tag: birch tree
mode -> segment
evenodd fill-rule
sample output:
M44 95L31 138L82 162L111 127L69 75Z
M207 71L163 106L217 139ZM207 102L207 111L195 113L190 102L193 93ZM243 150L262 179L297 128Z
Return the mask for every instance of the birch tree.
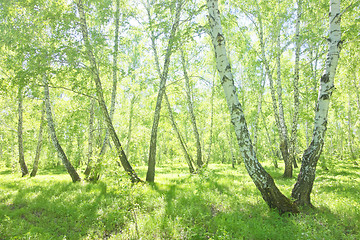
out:
M19 83L18 92L18 127L17 131L18 139L19 162L22 174L22 177L26 176L28 174L28 170L27 166L25 162L24 156L23 141L23 87L22 83Z
M297 16L296 21L295 44L295 54L294 75L294 79L293 83L294 91L293 97L294 95L294 113L292 123L291 133L290 146L290 161L294 163L294 167L295 165L297 168L296 161L296 153L297 137L297 133L299 114L299 104L300 106L299 97L299 86L298 88L299 74L300 52L301 43L300 40L300 26L302 7L301 9L302 0L297 0Z
M339 57L342 44L340 24L341 19L340 4L340 0L330 0L329 26L328 51L325 66L325 70L321 77L317 103L315 111L314 126L312 140L302 157L302 165L295 185L292 192L292 196L299 206L312 206L310 199L310 195L313 187L315 176L317 163L323 148L325 135L327 127L330 98L334 89L334 81Z
M95 57L90 41L89 37L87 24L86 22L85 13L83 5L82 0L77 1L77 7L79 12L80 18L80 25L84 43L85 44L87 56L90 63L89 69L95 83L96 87L96 94L99 105L102 113L105 119L106 126L113 141L122 166L129 176L132 182L140 182L141 180L137 175L128 161L127 157L122 146L114 128L113 124L106 106L104 98L98 66Z
M151 37L151 46L153 50L154 54L156 69L160 79L160 83L156 102L151 133L150 145L149 149L148 168L146 177L146 181L150 182L154 182L155 174L156 156L157 138L158 126L160 117L161 105L163 96L165 92L165 88L169 69L170 62L170 58L172 54L174 46L175 36L180 20L180 15L183 3L182 0L175 0L176 6L174 22L173 22L168 41L164 62L163 69L161 72L159 59L156 47L156 38L152 23L150 4L149 1L146 8L149 20L150 25Z
M234 127L238 143L240 147L240 151L244 160L247 171L261 194L263 198L270 208L278 209L280 213L287 212L298 212L297 207L285 196L277 188L273 179L264 169L257 159L250 137L242 107L238 99L238 95L235 86L230 64L227 55L225 44L225 40L222 29L220 18L220 13L217 0L207 0L208 14L209 12L210 33L214 49L217 67L220 77L221 84L223 88L230 113L232 123Z
M48 82L47 78L44 74L43 79L44 93L44 97L46 112L48 126L51 139L60 159L61 159L67 171L71 177L73 182L81 181L80 177L71 163L68 159L65 153L58 140L56 133L51 109L50 98Z
M190 116L191 121L193 128L195 138L196 142L197 155L196 156L197 161L196 161L198 169L199 169L203 166L202 155L202 151L201 147L199 131L198 131L196 119L194 111L192 96L192 94L190 86L190 80L187 71L187 62L183 51L180 47L181 57L182 67L185 80L186 98L187 96L188 109Z
M35 158L33 164L32 173L31 171L30 177L35 177L37 173L38 169L38 165L41 151L43 138L42 134L43 132L43 127L45 120L44 122L45 112L45 105L44 103L42 109L41 114L40 125L39 129L38 140L36 149Z

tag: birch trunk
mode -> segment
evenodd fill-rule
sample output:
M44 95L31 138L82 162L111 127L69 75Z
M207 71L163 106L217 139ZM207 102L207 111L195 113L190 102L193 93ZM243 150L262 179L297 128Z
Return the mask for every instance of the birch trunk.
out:
M234 82L230 64L226 52L225 41L222 30L217 0L207 0L207 4L209 15L210 29L212 41L214 47L217 67L226 98L231 117L231 121L234 127L241 153L244 160L247 171L258 189L260 191L263 198L270 208L276 208L280 213L289 212L298 212L297 207L286 197L282 194L276 186L273 178L269 175L258 161L254 150L251 141L242 107L239 101Z
M153 30L151 34L152 47L154 52L155 58L156 67L160 78L160 83L154 114L151 135L149 151L148 168L147 172L146 181L150 182L154 182L155 174L156 157L157 137L157 133L160 116L161 106L163 96L165 92L166 81L169 69L170 59L173 49L175 35L180 21L180 16L181 8L183 3L179 0L177 2L175 17L170 34L167 47L164 63L163 71L161 73L159 61L156 48L155 37ZM150 24L150 28L152 29L150 7L148 4L147 9Z
M310 199L310 195L312 190L315 177L317 163L323 148L325 135L327 127L327 120L330 98L334 89L334 80L342 43L341 39L340 20L341 22L340 5L340 0L330 0L329 29L329 44L328 53L325 66L325 70L320 81L320 86L315 114L313 134L312 141L304 153L302 159L302 164L298 178L292 192L292 196L299 206L312 206Z
M45 104L47 119L51 139L60 159L61 159L67 171L71 177L73 182L81 181L81 179L75 169L72 165L68 159L59 142L57 138L54 123L52 116L50 101L49 90L47 78L44 74L43 79Z
M18 138L18 142L19 158L19 162L22 174L22 177L26 176L28 173L28 169L24 159L23 140L23 96L22 97L23 93L22 90L23 88L20 83L18 90L18 132L17 130Z
M113 116L115 111L115 103L116 99L117 83L118 78L117 75L118 68L117 64L119 40L119 34L120 8L120 4L119 0L116 0L115 22L115 35L114 40L113 59L113 63L112 70L113 76L112 91L111 98L110 115L110 119L113 120ZM109 132L107 128L103 144L100 152L100 156L102 156L106 151L106 147L109 143Z
M84 174L87 178L90 174L91 170L92 167L91 164L93 160L93 141L94 123L94 110L95 100L96 99L92 98L90 104L89 124L88 135L88 151L87 158L88 156L87 166L85 170Z
M214 82L215 75L214 77L212 81L211 99L210 100L211 109L210 120L210 128L209 145L207 159L205 165L206 166L208 166L211 156L212 139L213 135L213 116L214 111L213 107L214 97L215 87ZM215 74L214 72L214 76Z
M285 121L283 105L282 96L281 70L281 56L282 52L281 47L281 21L279 15L278 17L278 21L279 27L278 25L277 47L277 54L276 58L277 62L277 89L279 112L279 126L278 126L280 138L280 148L285 166L283 177L287 178L291 178L293 169L292 168L292 162L290 161L289 154L289 144L287 127ZM278 5L280 5L280 1L278 1ZM279 14L280 16L280 12L279 10Z
M91 45L89 41L88 32L82 0L77 1L77 5L80 17L80 26L88 57L88 59L90 62L90 71L93 77L96 87L97 98L99 103L100 108L104 116L106 125L110 135L113 141L118 155L122 166L129 176L132 182L139 182L141 181L133 169L128 161L125 153L117 135L114 128L104 100L103 92L97 64Z
M179 131L174 118L173 115L171 106L167 96L166 91L164 95L166 102L172 126L175 132L181 146L181 148L183 152L187 163L189 168L190 173L194 173L195 171L192 163L193 161L187 150L186 144L185 143Z
M31 171L30 177L35 177L37 173L38 169L38 165L41 151L42 145L43 136L42 135L44 122L45 112L45 103L42 108L41 118L40 123L39 131L38 140L35 157L33 165L32 173Z
M187 72L186 66L186 62L183 50L180 47L181 55L182 65L185 81L186 97L187 95L188 108L193 129L196 142L197 156L197 165L198 169L201 169L203 165L202 157L202 153L200 140L200 136L198 131L197 124L194 112L192 96L190 85L190 81Z
M262 76L260 86L260 91L258 99L257 108L257 114L255 120L255 126L253 138L253 142L255 152L257 152L257 144L258 132L259 118L261 114L262 108L263 92L264 94L265 78L262 70Z
M134 106L136 99L136 95L134 94L131 98L130 103L129 120L128 132L127 136L126 153L129 154L129 150L131 139L132 127L132 123L134 112Z
M294 80L293 84L294 88L294 113L293 117L291 134L290 145L290 162L294 162L294 167L297 167L296 160L297 135L297 128L299 116L299 104L300 106L299 97L299 90L298 86L299 76L300 51L301 44L300 39L300 24L302 8L301 9L302 0L297 0L297 17L296 22L295 45L295 55L294 76Z

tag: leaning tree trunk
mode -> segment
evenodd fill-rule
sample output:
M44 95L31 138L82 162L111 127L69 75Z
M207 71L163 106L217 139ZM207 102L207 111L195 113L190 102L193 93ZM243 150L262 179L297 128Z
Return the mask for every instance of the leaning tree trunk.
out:
M129 118L128 132L127 137L126 149L126 153L129 154L129 150L131 141L132 128L132 124L134 112L134 105L136 100L136 96L135 94L131 97L130 101L130 105Z
M259 18L259 34L261 51L261 55L264 63L266 75L268 77L269 81L270 90L276 125L278 129L279 133L280 141L280 148L284 162L285 162L285 168L284 177L288 177L290 171L292 175L292 165L288 163L288 144L287 129L285 123L283 111L281 90L282 92L280 77L281 77L280 60L281 49L280 44L280 28L278 34L277 45L278 51L277 58L278 72L277 70L278 78L278 88L279 106L278 110L276 95L275 87L273 82L272 73L271 74L269 63L266 58L265 49L265 45L263 29L262 18L259 12L258 20Z
M82 0L77 1L77 5L80 17L80 25L83 38L85 44L86 50L88 57L89 62L90 60L90 73L91 73L96 86L97 97L101 111L104 116L106 125L110 135L113 141L118 155L122 166L129 176L132 182L139 182L141 181L133 169L128 161L125 153L122 146L116 133L109 114L105 102L101 82L99 74L99 71L88 35L88 30L86 22L84 9L83 7Z
M255 152L257 152L257 143L259 126L259 120L262 110L262 104L264 91L265 83L265 77L262 70L261 75L262 79L261 77L260 89L258 98L257 109L257 114L256 114L253 138L253 143Z
M194 173L195 171L192 163L193 161L187 150L186 144L185 143L179 131L173 116L172 109L166 93L165 91L165 98L172 126L176 134L179 141L187 163L189 168L190 173Z
M287 127L285 122L284 111L283 106L282 95L281 72L281 52L282 54L281 45L281 29L280 10L279 12L278 21L279 27L278 25L277 47L277 54L276 58L277 62L277 93L278 97L279 115L279 120L280 142L280 148L284 162L285 166L283 177L287 178L291 178L293 169L291 160L289 156L289 141ZM280 6L280 0L278 2Z
M211 154L212 143L213 131L213 123L214 107L213 108L214 96L215 89L214 80L215 76L214 76L212 82L211 94L210 105L211 105L210 108L211 113L210 114L210 127L209 144L207 158L205 164L205 166L208 166L210 160ZM215 75L215 71L214 74Z
M295 168L296 166L297 168L296 159L297 137L297 133L299 114L299 104L300 106L299 97L299 87L298 89L299 73L300 51L301 44L300 39L300 28L301 8L301 4L302 0L297 0L297 12L296 27L295 40L296 44L295 53L294 79L293 85L294 87L294 114L293 116L292 127L290 143L290 162L293 162Z
M295 213L298 212L296 205L291 202L287 197L282 194L276 186L273 178L269 175L258 161L254 150L251 141L242 107L239 101L234 82L230 64L226 53L225 40L222 30L217 0L207 0L207 5L209 14L210 30L212 41L214 47L217 67L226 98L231 117L231 121L234 127L240 150L244 160L247 171L258 189L260 191L263 198L270 208L274 208L281 212L291 212Z
M18 135L18 139L19 159L19 163L21 168L22 176L23 177L27 175L28 173L28 169L25 162L24 158L23 141L23 109L22 105L23 101L23 96L22 90L23 88L21 84L20 83L18 90L18 129L17 133Z
M44 74L43 79L45 104L47 119L49 130L53 144L58 154L58 155L72 179L73 182L76 182L81 180L81 179L75 169L72 165L68 159L59 142L57 138L54 124L52 116L51 107L50 103L49 88L47 78Z
M302 164L298 178L291 195L299 206L312 206L310 199L310 195L312 190L315 177L317 163L323 148L325 135L327 127L327 120L330 101L330 98L334 89L334 80L342 43L341 39L340 20L341 22L340 4L340 0L330 0L329 29L329 39L328 37L329 44L328 53L325 66L325 70L321 78L317 104L315 111L314 125L312 141L304 153L302 159Z
M93 142L94 136L93 138L94 124L94 113L95 99L93 98L91 98L90 107L89 121L88 138L88 153L87 155L88 159L86 168L84 172L84 174L87 178L89 176L92 168L91 164L93 160Z
M119 32L119 19L120 11L119 0L116 0L115 23L115 34L114 41L113 56L113 60L112 71L113 75L112 92L111 96L110 117L111 121L113 120L113 116L115 111L115 106L117 86L117 70L118 72L117 65L118 52ZM92 180L97 181L100 176L100 168L102 159L106 151L107 147L110 143L109 142L109 130L106 128L105 136L102 145L99 155L95 164L94 168L92 168L92 161L88 161L87 173L88 179L88 180Z
M197 156L197 161L196 161L198 169L199 169L203 166L202 155L201 145L200 140L200 136L198 131L197 124L194 112L192 96L191 94L190 81L187 72L186 66L186 62L183 50L180 47L181 54L182 66L185 79L185 86L189 112L192 125L196 142Z
M160 116L161 106L163 96L165 92L165 87L170 63L170 59L173 49L174 42L177 29L179 25L180 19L180 15L182 4L180 0L177 3L174 23L173 23L168 42L164 63L163 71L161 73L159 61L156 48L155 37L153 30L151 34L152 47L154 52L155 58L156 67L160 78L160 83L154 114L151 135L149 151L148 168L147 172L146 181L150 182L154 182L155 174L156 157L157 137L157 133ZM150 10L150 6L147 6L148 15L150 24L150 28L152 28Z
M30 177L35 177L37 173L38 169L38 165L41 151L42 146L42 142L43 138L42 136L44 121L45 109L45 105L43 105L42 110L40 124L39 131L38 140L35 157L33 165L32 173L31 171Z

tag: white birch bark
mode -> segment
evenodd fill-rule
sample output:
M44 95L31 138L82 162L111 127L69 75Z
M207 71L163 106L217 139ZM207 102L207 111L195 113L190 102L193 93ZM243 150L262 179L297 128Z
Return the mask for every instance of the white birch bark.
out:
M156 67L159 75L160 80L160 84L154 113L151 135L149 151L148 166L146 181L150 182L154 182L155 174L156 157L157 137L157 133L160 116L161 106L163 96L165 92L165 88L169 69L170 59L173 49L175 35L180 21L180 15L183 2L180 0L176 2L176 9L175 18L171 30L166 51L163 70L161 73L159 61L156 48L155 37L152 27L152 21L150 11L150 3L147 7L148 16L150 24L151 34L152 47L154 52L155 60Z
M85 44L86 50L88 57L89 62L90 60L90 73L91 73L96 86L97 99L99 103L100 108L104 116L106 125L110 135L113 141L118 155L122 166L129 176L132 182L140 182L141 180L137 175L128 161L127 157L120 142L113 125L108 111L105 102L104 98L103 93L99 71L92 47L89 40L88 31L85 15L84 8L81 0L77 1L77 5L80 17L80 25L83 38Z
M88 138L88 152L87 157L88 159L86 168L84 172L85 176L88 177L91 171L91 164L93 160L93 142L94 136L93 138L94 126L94 112L95 102L95 98L92 98L90 103L89 118Z
M309 146L305 151L302 158L302 164L297 181L292 192L292 196L300 206L312 206L310 199L310 194L312 190L315 177L317 163L321 153L324 142L324 137L327 129L328 113L330 101L330 98L334 89L334 80L339 57L342 43L341 38L341 34L340 23L341 19L340 6L340 0L330 0L329 29L329 44L327 57L325 67L325 71L321 77L320 86L315 114L313 134L312 140Z
M186 61L183 50L180 48L181 55L182 65L185 81L185 86L187 99L188 105L188 109L190 116L191 121L193 128L195 138L196 142L197 156L197 161L196 161L198 169L199 169L203 166L202 155L201 145L200 140L200 136L198 131L196 119L193 106L192 93L191 94L190 81L187 72Z
M293 84L294 88L294 113L292 122L292 126L290 144L290 158L293 163L297 168L296 161L296 156L297 134L297 128L299 116L299 104L300 106L299 97L299 90L298 86L299 76L300 51L301 44L300 39L300 25L302 10L302 0L297 0L297 17L296 21L295 44L295 57L294 76L294 80Z
M178 128L172 112L172 107L171 109L170 103L167 96L166 91L164 95L165 98L169 114L170 119L173 129L174 130L179 141L180 145L185 157L185 159L188 165L190 173L194 173L195 171L192 163L193 161L187 150L187 148L182 136L181 136L180 132Z
M26 165L24 157L23 142L23 97L23 93L22 91L23 87L20 83L19 85L18 92L18 128L17 132L18 138L19 161L20 166L22 174L22 177L26 176L28 173L28 169Z
M274 208L282 212L298 212L297 207L287 198L282 194L276 186L271 176L269 175L258 161L254 150L251 141L242 107L239 101L234 82L230 64L226 53L225 40L222 29L220 18L220 13L217 0L207 0L207 5L209 14L210 30L211 37L214 48L217 68L219 73L221 82L226 98L231 117L231 121L234 127L241 153L244 160L247 171L258 189L261 193L263 198L270 208Z
M32 173L31 171L30 177L35 177L37 173L38 169L38 165L41 151L42 146L43 136L42 134L43 130L45 110L45 104L43 104L41 115L40 125L39 130L38 141L35 156L35 160L34 158Z
M72 165L68 159L59 142L57 138L53 119L52 114L50 101L50 97L48 83L47 78L44 74L43 78L44 92L44 98L46 113L48 126L51 139L60 159L61 159L64 166L71 177L73 182L81 181L81 179Z

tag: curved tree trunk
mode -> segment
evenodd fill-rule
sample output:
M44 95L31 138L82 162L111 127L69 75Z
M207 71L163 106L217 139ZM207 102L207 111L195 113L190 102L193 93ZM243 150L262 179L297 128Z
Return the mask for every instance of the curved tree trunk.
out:
M265 77L262 69L261 75L260 92L258 97L257 110L257 114L255 120L255 127L253 137L253 143L255 152L257 152L257 147L258 129L260 115L262 114L262 104L264 91L265 83Z
M277 93L278 97L279 115L279 126L280 144L280 148L284 162L285 166L283 177L287 178L291 178L293 169L292 167L292 163L289 156L289 141L287 127L285 121L283 105L282 97L282 93L281 72L281 56L282 52L281 47L281 28L280 11L279 9L278 18L278 25L277 48L277 54L276 58L277 64ZM280 0L278 0L278 5L280 8Z
M17 133L18 135L18 142L19 158L19 162L22 174L22 177L26 176L28 173L28 169L25 162L24 158L23 141L23 109L22 105L23 101L23 95L22 91L23 87L20 83L18 90L18 129Z
M120 11L119 0L116 0L116 5L115 18L114 16L115 22L115 35L114 39L113 60L113 64L112 69L113 77L112 92L111 96L110 117L111 121L113 120L113 116L115 111L115 106L117 86L117 63L118 53L119 31L119 19ZM92 161L88 161L88 166L86 170L90 173L87 174L89 180L93 180L96 181L99 179L100 175L100 167L102 159L102 158L106 152L107 147L110 143L109 142L109 131L107 127L106 129L105 136L103 141L99 155L97 158L94 168L92 168L91 163L92 165ZM91 173L91 169L94 169L93 172Z
M192 125L196 142L197 156L197 161L196 161L198 169L199 169L203 166L202 155L201 145L200 140L200 136L198 130L195 116L193 107L193 103L190 85L190 81L187 72L186 66L186 62L183 50L180 47L183 71L185 79L185 86L189 112Z
M131 141L132 125L133 118L134 112L134 105L136 100L136 96L135 94L131 97L130 101L130 105L129 118L129 122L127 138L126 149L126 153L129 154L129 150Z
M180 21L180 16L182 5L183 4L181 0L178 0L176 4L176 10L175 17L170 34L167 47L164 63L163 71L161 73L159 61L156 48L155 37L154 33L151 29L152 33L151 34L152 47L154 52L155 58L156 67L160 78L160 83L154 114L151 135L149 151L148 168L146 177L146 181L150 182L154 182L155 174L156 157L157 137L157 133L160 116L161 106L163 96L165 92L166 81L169 69L170 59L173 49L175 35ZM148 3L147 9L150 25L152 29L151 19L150 6Z
M46 111L48 125L51 138L54 146L58 154L58 155L72 179L73 182L76 182L81 180L81 179L75 169L72 165L68 159L59 142L57 138L54 124L52 116L50 101L49 90L47 78L44 74L43 79L44 91L44 95Z
M99 72L93 51L91 45L89 41L88 32L82 0L77 1L77 5L80 17L80 22L81 30L83 38L87 52L88 58L90 62L90 71L93 77L96 87L97 98L99 103L100 108L104 116L106 125L110 135L113 141L118 155L122 166L129 176L132 182L139 182L141 181L133 169L128 161L125 153L117 135L114 128L109 114L106 106L103 94Z
M38 140L35 157L33 165L32 173L31 171L30 177L35 177L37 173L38 169L38 165L41 151L43 137L42 136L44 122L45 108L45 104L43 104L41 116L39 131Z
M179 131L173 116L172 109L166 93L166 91L164 95L166 102L172 126L176 134L181 146L181 148L185 156L186 161L188 165L190 173L194 173L195 171L192 163L193 161L187 150L186 144L185 143Z
M215 75L214 77L212 81L211 99L210 100L211 109L210 118L210 128L209 145L207 157L205 164L205 166L208 166L210 160L211 154L212 141L213 133L213 123L214 107L213 108L214 97L215 87L214 82ZM215 74L214 72L214 76Z
M256 158L256 154L253 148L250 137L242 107L239 101L234 82L230 64L226 53L225 42L222 30L217 0L207 0L207 4L209 15L210 29L212 41L214 47L217 67L226 98L231 117L231 121L234 127L240 150L244 160L247 171L258 189L260 191L263 198L270 208L276 208L280 213L287 212L298 212L297 208L287 197L282 194L276 186L273 179L265 170Z
M96 99L92 98L90 104L90 110L88 136L88 157L87 166L84 172L84 174L87 178L89 176L92 168L91 164L93 159L93 135L94 127L94 110L95 100Z
M301 14L302 10L301 8L302 0L297 0L297 17L296 24L295 43L295 57L294 76L294 80L293 84L294 88L294 112L292 124L292 127L290 143L290 159L293 163L295 168L296 166L297 168L296 159L297 137L297 128L299 116L299 104L300 106L299 97L299 87L298 89L299 73L300 51L301 44L300 39L300 26Z
M315 111L314 126L312 141L309 146L305 151L302 158L302 164L298 178L292 192L292 196L299 206L312 206L310 199L310 195L312 190L315 177L317 163L323 148L325 135L327 127L327 119L330 101L330 98L334 89L334 80L342 43L341 38L341 34L340 23L341 19L340 6L340 0L330 0L329 29L329 44L328 53L325 66L325 70L321 78L317 104Z

